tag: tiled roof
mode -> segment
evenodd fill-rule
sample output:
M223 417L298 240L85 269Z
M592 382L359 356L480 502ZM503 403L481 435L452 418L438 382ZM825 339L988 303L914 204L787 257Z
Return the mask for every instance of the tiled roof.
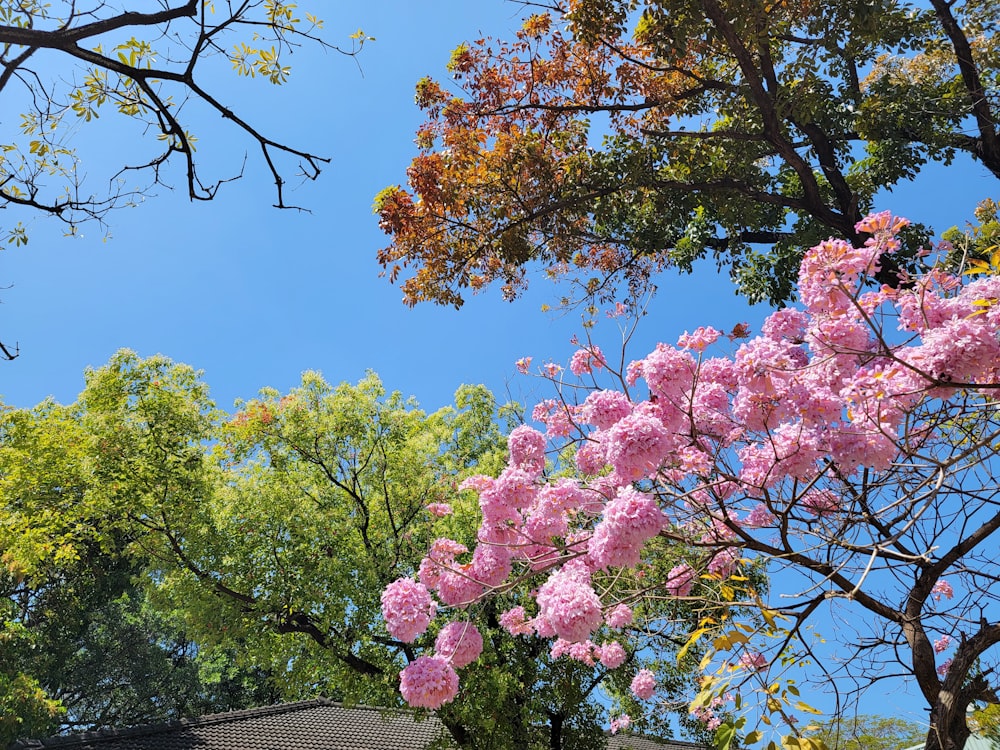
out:
M443 724L432 715L418 721L414 713L403 710L374 708L362 706L346 707L331 700L320 699L206 716L200 718L114 730L104 730L41 740L28 740L15 743L8 750L422 750L436 740L448 737ZM707 750L703 745L671 740L657 740L625 734L608 736L607 750Z
M105 730L49 739L23 741L12 746L10 750L157 750L422 750L447 732L440 721L432 715L419 722L411 712L357 706L348 708L324 698L263 708L210 715L199 718L118 730Z
M710 750L707 746L696 743L687 742L676 740L663 740L623 734L608 736L607 746L608 750Z

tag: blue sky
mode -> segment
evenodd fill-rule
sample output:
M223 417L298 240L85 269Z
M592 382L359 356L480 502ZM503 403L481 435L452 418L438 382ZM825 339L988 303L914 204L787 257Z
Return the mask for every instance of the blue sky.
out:
M289 200L312 210L310 214L272 209L273 189L255 152L249 152L245 179L225 186L211 203L190 203L183 193L160 189L140 206L111 214L109 240L97 226L83 226L81 238L62 238L62 227L42 217L30 223L30 245L3 251L0 278L12 287L0 292L0 331L6 343L19 342L22 358L0 366L0 395L9 405L30 406L49 395L68 403L80 392L84 367L101 365L121 346L146 355L160 353L202 369L219 405L228 409L236 398L251 398L262 386L290 389L305 369L319 369L331 381L356 380L373 368L390 387L416 396L428 409L444 405L460 383L481 382L526 401L546 395L543 386L515 375L513 362L524 355L565 361L572 349L568 339L580 330L578 313L544 314L540 306L557 298L553 286L539 279L525 298L509 305L494 290L470 299L461 311L429 306L403 307L398 289L379 277L374 253L387 242L371 212L372 198L382 187L403 181L421 116L413 103L413 85L423 74L446 78L444 67L452 48L483 33L509 37L521 17L519 5L498 0L438 2L431 13L425 5L391 1L339 3L335 15L326 15L328 34L338 43L359 27L375 38L355 63L339 55L302 50L294 56L292 81L281 87L225 77L227 99L263 131L333 159L317 182L294 186ZM659 339L674 341L679 333L705 323L724 329L741 320L759 321L767 310L749 311L708 263L695 277L666 277L629 355L638 359ZM952 167L885 202L885 208L944 227L962 221L993 183L979 167ZM199 124L199 155L210 177L237 172L247 147L216 117ZM118 165L138 141L110 112L80 132L80 146L95 159ZM614 324L602 327L596 338L612 350L620 339Z
M162 189L140 206L110 215L110 240L95 226L83 226L81 238L61 238L61 227L43 218L30 223L31 244L0 254L0 282L12 285L0 293L0 339L21 345L21 358L0 365L0 393L7 404L26 408L49 396L70 403L82 388L84 367L101 365L121 346L148 356L158 352L203 370L218 404L225 408L269 385L284 391L296 385L303 370L318 369L332 382L360 379L368 368L377 371L389 388L415 395L428 410L444 405L461 383L480 382L529 403L551 395L544 383L516 376L514 360L526 355L565 362L573 350L568 339L580 330L578 312L557 316L540 311L558 296L547 282L539 279L525 298L508 305L494 290L470 299L462 311L433 307L404 308L399 290L380 277L374 253L387 242L371 212L372 197L385 186L404 181L420 116L413 102L413 84L425 74L442 77L451 48L482 33L509 36L518 25L519 5L498 0L444 0L434 3L351 0L325 16L330 36L339 41L359 27L377 38L355 63L336 54L296 53L292 81L279 89L251 81L226 84L231 103L265 132L333 159L318 181L301 186L288 197L312 213L272 210L273 190L255 153L250 152L245 180L225 186L213 203L190 203L183 194ZM675 341L680 333L706 323L726 329L743 320L758 328L766 309L749 310L708 264L695 277L665 277L629 357L641 358L657 340ZM880 207L942 229L966 221L976 201L994 192L996 183L983 168L961 161L952 167L929 169L917 182L886 196ZM224 176L238 170L244 152L217 118L199 132L202 157ZM81 134L98 158L121 161L128 137L110 113ZM614 324L604 323L595 336L608 352L620 338ZM3 118L0 132L17 124Z

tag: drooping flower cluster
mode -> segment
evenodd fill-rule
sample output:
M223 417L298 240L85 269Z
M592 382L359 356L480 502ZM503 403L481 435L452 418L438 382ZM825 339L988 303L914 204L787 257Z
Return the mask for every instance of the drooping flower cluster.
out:
M459 682L457 674L445 658L435 656L420 656L400 672L400 690L403 697L409 705L420 708L437 709L453 700L457 694Z
M479 658L483 648L483 639L477 628L469 622L450 622L440 632L435 643L435 655L449 660L455 668L461 668L470 664Z
M638 672L632 680L630 688L632 693L641 700L649 700L654 695L656 686L656 680L653 672L647 669L643 669Z
M438 540L420 567L419 580L445 604L461 609L516 576L541 576L531 604L501 614L500 624L513 635L554 638L551 654L616 669L624 664L626 651L617 641L597 646L600 628L623 628L633 621L632 609L614 599L614 587L601 582L633 567L636 580L656 570L660 579L642 582L650 597L690 598L727 579L746 580L745 565L757 555L765 555L771 539L805 538L807 551L837 538L859 517L877 529L884 518L905 517L894 497L881 506L877 497L843 491L851 480L890 471L909 455L931 456L941 425L922 422L918 410L959 393L968 399L1000 379L1000 276L970 282L934 268L895 287L873 285L871 278L899 245L895 235L906 221L879 213L857 225L873 237L861 247L830 239L805 253L798 287L803 309L783 309L768 317L759 336L742 342L732 356L712 356L712 349L727 342L716 329L701 328L680 337L676 346L662 345L616 374L628 389L597 388L598 371L611 369L597 347L580 348L568 366L589 392L575 404L552 398L537 405L531 416L545 427L544 433L524 424L509 435L509 465L496 477L474 477L461 487L478 495L482 520L470 562L457 562L469 550L451 540ZM415 636L432 606L395 595L382 603L390 631ZM694 552L668 569L649 564L651 539L661 534ZM654 693L656 675L641 669L632 689L643 700ZM752 672L768 670L769 657L749 649L738 662ZM576 467L578 479L545 477L547 455L560 469ZM937 602L955 594L943 579L930 592ZM563 373L553 362L544 372L554 379ZM403 614L391 611L397 602L410 608Z
M390 634L404 642L412 642L425 631L436 611L436 606L425 585L407 577L391 583L383 592L381 598L383 616Z

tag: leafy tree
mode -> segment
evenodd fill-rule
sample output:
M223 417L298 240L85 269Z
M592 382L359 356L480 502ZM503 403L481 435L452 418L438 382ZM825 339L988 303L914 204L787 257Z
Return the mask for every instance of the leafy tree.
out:
M727 268L739 292L752 301L786 302L791 298L801 250L833 235L860 242L855 224L872 209L876 193L915 178L927 162L951 163L960 153L972 157L1000 178L1000 137L997 130L996 4L990 0L792 3L734 0L555 0L539 4L512 41L481 39L457 47L448 66L454 88L424 77L417 86L417 101L428 117L416 134L420 152L408 169L408 185L388 187L375 200L381 226L393 240L378 256L393 281L408 272L402 286L405 301L462 305L463 295L497 281L508 299L524 289L531 266L579 281L585 295L612 297L624 282L636 296L662 268L687 271L706 256ZM929 232L913 226L901 238L906 250L893 261L912 270L912 255ZM886 260L878 278L894 285L897 269Z
M0 205L12 220L0 226L0 241L25 245L29 235L18 217L40 212L60 219L72 234L83 220L103 221L110 210L140 200L155 185L167 185L176 178L170 166L178 161L191 200L212 200L222 185L242 174L242 168L221 176L204 176L195 157L198 124L205 115L220 117L256 152L276 186L276 207L288 208L284 188L293 169L304 179L315 179L329 159L281 141L280 136L263 132L226 100L224 76L229 72L280 86L292 74L288 59L295 48L308 44L354 56L369 37L358 31L343 50L324 40L322 19L280 0L174 0L149 11L130 11L96 0L91 2L28 0L0 5L0 88L10 128L0 136ZM78 150L73 140L82 123L95 130L99 116L110 113L125 118L128 136L117 135L122 162L99 165ZM17 355L17 349L0 347L0 353L9 359Z
M874 715L860 714L821 724L816 736L821 739L825 745L833 750L902 750L922 743L926 736L926 729L917 723L893 717Z
M399 577L416 575L426 548L441 537L474 546L476 497L455 485L473 473L498 473L507 453L499 423L514 418L483 386L462 386L454 405L428 414L371 375L354 385L331 386L317 373L305 373L301 385L284 394L268 389L229 416L216 408L197 372L161 357L146 359L122 351L105 367L87 373L87 386L75 405L9 411L5 450L14 471L2 494L12 540L9 565L41 577L48 563L84 559L89 545L118 549L116 539L127 542L122 553L142 569L143 603L113 599L85 625L90 653L99 654L115 620L132 632L154 622L160 652L138 649L137 661L162 654L181 664L174 692L189 703L224 692L204 679L221 654L234 658L238 677L258 672L283 700L323 693L349 702L397 705L399 674L433 638L410 644L387 630L382 620L381 589ZM596 746L603 738L604 711L597 690L624 690L622 672L593 659L581 661L551 656L545 641L511 636L499 624L500 609L528 599L528 590L512 587L497 602L470 609L454 608L483 635L483 655L464 670L469 682L460 699L438 713L460 745L473 748ZM195 655L201 684L181 683ZM142 697L136 689L119 695L122 704ZM39 462L20 461L29 451L38 451ZM86 655L78 663L81 669L93 664ZM676 670L687 678L690 662Z
M0 652L9 680L0 687L0 700L4 706L4 746L17 736L40 736L59 730L117 726L169 719L268 702L267 680L227 668L198 648L171 622L151 609L137 580L143 562L129 555L129 538L122 527L88 501L88 441L70 411L48 402L31 411L6 410L0 418L0 495L3 499L3 523L0 532L4 569L0 576L3 637Z
M886 257L898 251L905 221L886 212L866 217L857 228L870 236L859 248L844 240L826 240L803 255L798 288L804 308L773 312L757 336L726 357L722 332L701 327L629 364L611 362L591 343L572 356L566 377L554 363L541 371L574 400L551 399L533 411L545 434L523 425L511 433L508 465L498 477L475 484L485 514L477 536L482 543L511 549L506 580L533 587L535 603L527 628L578 645L609 624L622 602L633 608L632 640L641 644L673 627L663 602L682 602L699 613L680 656L699 643L707 648L692 714L715 729L718 748L759 743L795 750L815 750L824 744L797 715L820 713L800 698L799 680L813 679L836 692L839 713L873 685L900 677L912 680L929 710L926 749L962 750L970 734L966 710L1000 702L996 675L1000 653L1000 602L996 592L1000 433L996 397L1000 382L1000 276L989 274L956 275L931 262L952 263L947 251L932 259L902 288L866 286ZM543 459L548 451L572 451L578 486L548 472ZM695 557L667 569L649 552L664 543L697 551ZM629 686L638 704L657 698L657 675L640 671ZM526 550L521 542L541 523L555 532ZM760 565L770 575L770 591L763 590L749 574ZM385 612L390 629L413 605ZM466 598L489 598L493 589L480 587ZM411 682L421 686L426 673L414 669ZM559 492L556 509L540 501Z

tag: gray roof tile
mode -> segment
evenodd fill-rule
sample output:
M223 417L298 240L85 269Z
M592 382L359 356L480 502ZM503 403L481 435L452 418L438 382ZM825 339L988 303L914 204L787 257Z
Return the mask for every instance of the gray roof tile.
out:
M349 708L324 698L316 700L206 716L199 718L117 730L105 730L49 739L23 741L12 746L11 750L239 750L424 750L430 743L447 733L437 717L430 716L419 721L413 712L357 706Z
M347 707L328 699L320 699L206 716L200 718L115 730L103 730L47 739L22 741L11 746L10 750L424 750L435 740L448 737L443 725L433 714L418 720L416 713L398 709L384 709L361 706ZM607 736L607 750L708 750L703 745L674 740L659 740L626 734Z

